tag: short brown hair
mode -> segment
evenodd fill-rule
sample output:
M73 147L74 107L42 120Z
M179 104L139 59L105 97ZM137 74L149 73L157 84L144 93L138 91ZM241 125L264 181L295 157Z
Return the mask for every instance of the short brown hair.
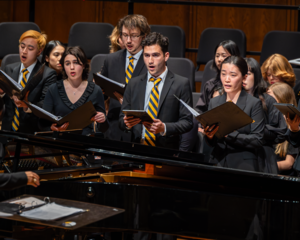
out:
M77 59L78 63L82 63L80 65L84 66L83 72L82 75L82 80L87 80L89 71L89 65L87 57L82 48L78 46L73 46L75 47L68 47L64 53L63 54L60 60L60 64L62 65L62 71L63 79L67 79L68 77L65 71L64 65L64 61L67 55L73 55Z
M149 46L156 45L156 44L160 46L163 53L164 55L167 51L168 53L169 39L161 34L156 32L153 32L148 35L147 36L142 42L143 49L145 46Z
M271 73L277 77L281 77L283 81L289 85L289 86L294 87L296 79L294 72L292 67L288 61L283 55L277 54L273 54L264 62L261 68L262 75L265 81L267 81L267 73L269 69Z
M121 19L118 23L118 28L120 35L122 32L122 30L123 26L129 29L136 28L140 29L141 33L141 35L145 36L149 34L150 32L150 27L148 23L146 18L144 16L136 14L132 14L134 15L128 15Z

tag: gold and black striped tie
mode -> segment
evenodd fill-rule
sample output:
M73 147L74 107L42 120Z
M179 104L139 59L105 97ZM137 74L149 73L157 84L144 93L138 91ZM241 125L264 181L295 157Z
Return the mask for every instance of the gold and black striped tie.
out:
M15 112L12 123L12 130L14 131L18 131L20 125L19 120L19 109L17 106L15 109ZM22 71L23 74L22 79L20 83L24 89L24 87L25 87L27 83L27 79L26 76L29 72L25 67Z
M126 75L125 78L126 84L128 84L130 79L131 79L134 69L134 58L131 56L129 56L129 63L126 71Z
M150 81L154 82L154 85L151 91L150 96L148 107L148 111L147 109L148 114L153 118L151 119L156 119L157 117L158 108L159 96L159 91L158 86L162 79L160 78L156 79L152 78L150 78ZM155 146L156 136L152 133L145 129L145 145L154 146Z

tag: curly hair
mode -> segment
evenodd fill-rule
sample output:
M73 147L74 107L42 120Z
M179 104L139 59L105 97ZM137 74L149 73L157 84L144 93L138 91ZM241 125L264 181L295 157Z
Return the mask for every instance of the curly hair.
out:
M167 51L168 53L169 39L161 34L156 32L153 32L148 35L147 36L142 42L142 47L144 48L146 46L151 46L156 44L160 46L163 53L164 55Z
M283 55L277 54L273 54L264 62L261 68L262 75L264 79L264 80L268 82L267 75L268 70L275 76L282 79L283 81L289 85L289 86L294 87L296 79L294 72L292 67L288 61Z
M84 68L82 74L82 80L86 80L88 79L89 67L88 59L87 59L86 55L83 50L80 46L76 46L72 47L68 47L62 56L60 60L60 64L62 65L62 71L63 79L67 79L68 77L65 71L64 64L65 59L67 55L74 55L80 65L85 67Z
M136 14L132 14L134 15L128 15L123 18L119 21L117 26L118 26L119 33L122 33L122 30L123 26L127 28L128 29L136 28L140 29L142 37L143 36L145 36L149 34L150 32L150 27L148 23L146 18L144 16Z
M117 26L113 29L113 30L111 35L109 37L111 44L109 47L110 47L110 53L113 53L121 49L120 45L118 41L120 37L120 33Z

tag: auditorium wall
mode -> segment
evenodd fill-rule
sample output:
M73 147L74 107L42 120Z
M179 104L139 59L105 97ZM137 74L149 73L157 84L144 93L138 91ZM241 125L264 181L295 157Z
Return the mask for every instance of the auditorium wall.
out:
M156 4L145 4L139 3L134 5L134 13L141 14L147 17L149 24L174 25L178 25L184 29L186 36L186 48L197 48L201 33L206 27L237 28L241 29L245 32L247 39L247 51L260 51L261 49L264 36L267 32L274 30L297 31L297 23L298 12L291 10L277 10L246 8L213 7L207 6L199 6ZM43 1L35 0L35 21L43 32L44 30L50 39L58 39L66 43L68 42L68 35L71 25L77 22L106 22L115 25L120 18L128 14L128 3L83 0L63 1L56 0L52 1ZM29 21L29 10L30 0L15 1L0 1L0 21ZM211 2L240 2L247 3L289 5L300 5L300 0L247 0L243 1L231 0L211 0ZM196 57L196 53L186 53L186 57L190 59L195 63ZM93 36L86 36L87 41ZM260 57L254 57L258 60Z

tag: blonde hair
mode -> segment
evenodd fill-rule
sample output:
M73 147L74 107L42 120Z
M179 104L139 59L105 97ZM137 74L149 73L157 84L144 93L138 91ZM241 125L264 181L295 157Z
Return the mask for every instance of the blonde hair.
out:
M273 54L264 62L261 68L262 75L265 81L267 81L267 74L268 70L275 76L280 78L291 87L294 87L296 79L294 72L292 67L288 61L285 57L279 54Z
M120 35L117 25L113 30L111 35L109 37L111 43L110 48L110 53L113 53L121 49L120 45L118 41L120 37Z
M279 103L287 103L292 104L297 107L297 104L294 92L292 88L287 84L282 82L277 82L270 86L269 89L272 90L273 93ZM288 147L288 141L285 141L285 142L278 144L277 144L275 152L277 154L281 157L285 157L287 153Z
M46 44L47 39L47 35L34 30L29 30L25 32L21 35L21 36L19 40L19 44L26 38L33 38L37 40L38 50L44 49L44 48Z

